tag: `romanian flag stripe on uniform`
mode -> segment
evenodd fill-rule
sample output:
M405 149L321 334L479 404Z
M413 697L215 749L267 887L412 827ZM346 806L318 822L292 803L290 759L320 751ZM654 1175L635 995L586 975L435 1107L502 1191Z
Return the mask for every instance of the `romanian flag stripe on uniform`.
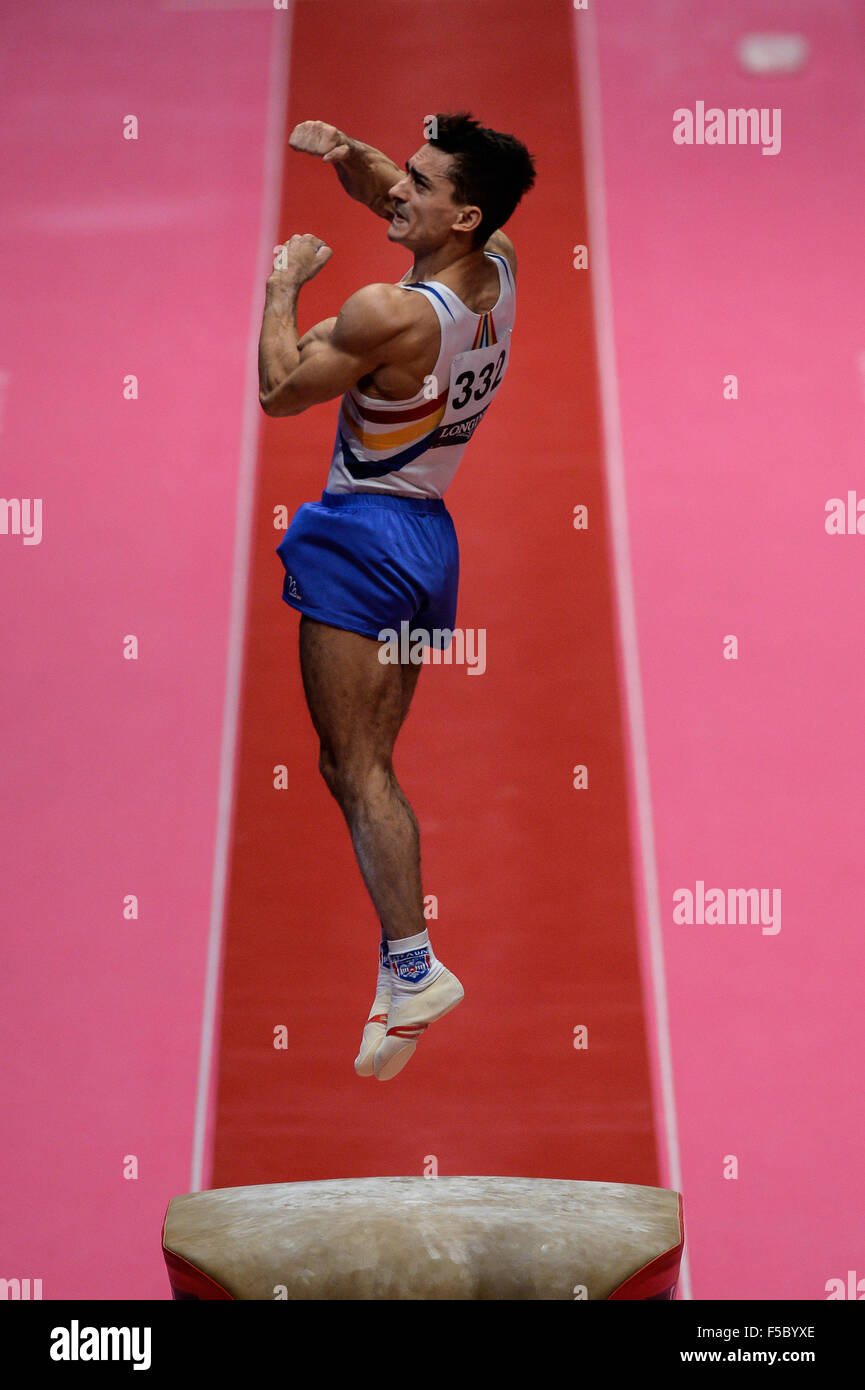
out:
M481 315L472 346L472 350L492 345L498 342L491 310Z

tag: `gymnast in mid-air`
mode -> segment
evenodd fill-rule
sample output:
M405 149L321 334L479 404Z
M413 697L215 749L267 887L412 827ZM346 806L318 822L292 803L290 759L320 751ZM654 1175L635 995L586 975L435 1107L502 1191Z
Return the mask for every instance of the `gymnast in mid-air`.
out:
M472 436L500 388L506 371L515 306L516 255L502 228L535 180L534 161L523 143L460 112L424 118L424 143L401 167L373 148L320 121L304 121L290 134L290 148L332 165L348 194L388 221L388 240L412 253L414 263L398 283L369 283L352 294L337 313L299 336L296 310L301 286L318 273L333 253L323 240L312 234L295 234L284 244L268 279L259 347L260 405L269 416L289 416L341 397L330 468L321 500L301 504L277 551L284 566L283 599L300 613L300 662L305 696L320 745L320 769L348 824L359 868L381 923L377 982L354 1070L360 1076L391 1080L410 1059L424 1030L454 1008L465 995L459 980L435 955L424 919L418 822L394 774L392 754L419 676L423 646L447 648L456 622L459 556L456 532L443 497ZM402 630L409 624L413 656L397 663L381 660L382 633Z

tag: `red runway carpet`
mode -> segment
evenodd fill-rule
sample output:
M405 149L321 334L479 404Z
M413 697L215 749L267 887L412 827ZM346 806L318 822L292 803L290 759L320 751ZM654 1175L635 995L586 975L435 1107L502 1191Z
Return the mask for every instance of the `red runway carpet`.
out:
M434 1155L441 1174L483 1173L655 1184L659 1182L636 945L622 729L598 410L594 332L587 274L572 267L572 247L588 238L568 7L540 4L528 29L524 5L491 0L398 7L329 2L296 7L286 134L302 119L322 118L387 151L399 164L422 144L424 114L467 107L486 124L516 133L537 157L538 182L508 226L519 257L517 312L509 374L499 400L470 447L447 498L461 541L460 628L486 629L487 670L474 677L463 667L426 668L396 750L395 767L421 824L424 891L437 897L438 917L428 923L436 951L466 985L466 1002L425 1036L408 1068L390 1084L356 1078L352 1066L374 984L379 925L356 868L345 823L317 773L318 746L304 704L297 661L297 615L283 603L274 514L321 494L338 410L334 402L295 418L263 421L226 927L212 1186L422 1172ZM301 295L300 330L331 313L363 282L399 279L409 261L386 240L386 225L344 195L332 170L287 151L277 243L295 232L319 233L335 250L329 265ZM589 507L589 532L573 530L576 504ZM588 790L573 789L574 765L588 767ZM272 1045L279 1025L288 1028L288 1048ZM577 1026L587 1028L588 1048L573 1046ZM278 766L287 768L287 789L274 785Z

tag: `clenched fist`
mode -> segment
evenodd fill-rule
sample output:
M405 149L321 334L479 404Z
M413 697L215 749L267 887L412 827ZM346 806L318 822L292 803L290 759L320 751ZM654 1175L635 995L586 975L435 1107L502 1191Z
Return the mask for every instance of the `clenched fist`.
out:
M279 248L274 261L274 270L268 278L267 285L273 288L279 288L288 285L298 286L311 280L328 260L332 254L332 249L320 238L312 234L295 234Z
M344 159L351 151L352 142L349 137L332 125L319 121L306 121L296 125L289 138L289 144L292 149L320 157L326 162L337 163Z

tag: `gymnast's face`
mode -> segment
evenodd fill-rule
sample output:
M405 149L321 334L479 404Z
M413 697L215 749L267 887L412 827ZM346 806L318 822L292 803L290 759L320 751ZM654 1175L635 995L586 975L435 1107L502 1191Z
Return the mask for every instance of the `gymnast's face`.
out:
M428 252L445 245L453 232L471 232L481 221L481 208L456 202L450 172L453 161L452 156L429 144L424 144L406 163L406 171L389 191L396 204L396 210L389 227L388 238L416 253Z

